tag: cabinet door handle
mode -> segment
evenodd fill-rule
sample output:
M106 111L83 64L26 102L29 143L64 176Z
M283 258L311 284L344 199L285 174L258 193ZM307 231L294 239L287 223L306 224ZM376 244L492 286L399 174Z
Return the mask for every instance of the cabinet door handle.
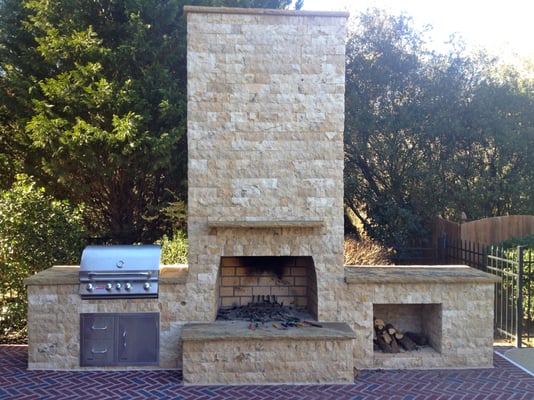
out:
M92 325L91 328L93 330L107 330L107 325L106 325L102 327L98 327L94 325Z
M93 354L104 354L108 352L108 349L107 348L103 350L95 350L93 347L91 350L92 355Z
M126 339L127 333L128 332L124 331L122 337L123 335L123 348L126 348L127 344Z

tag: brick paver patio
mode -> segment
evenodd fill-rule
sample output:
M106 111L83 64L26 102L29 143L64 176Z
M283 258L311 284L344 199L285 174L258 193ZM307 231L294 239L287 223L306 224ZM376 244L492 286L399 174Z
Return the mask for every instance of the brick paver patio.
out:
M288 385L202 386L184 386L179 372L166 370L148 371L27 371L27 346L0 345L0 399L40 399L99 399L182 399L186 400L215 399L333 399L337 400L348 399L400 399L404 400L421 399L441 399L445 400L464 399L474 400L481 399L534 399L534 377L495 354L494 369L441 370L384 370L362 371L353 385ZM502 352L496 347L495 352Z

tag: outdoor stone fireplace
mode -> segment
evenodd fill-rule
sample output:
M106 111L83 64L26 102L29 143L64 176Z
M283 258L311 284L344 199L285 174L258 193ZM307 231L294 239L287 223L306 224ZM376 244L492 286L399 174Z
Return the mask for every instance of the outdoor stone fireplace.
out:
M470 324L459 327L455 321L469 318L463 301L468 295L480 314L482 325L491 325L493 278L468 268L428 267L398 269L385 267L343 267L343 152L346 13L320 13L274 10L246 10L187 7L188 25L189 269L187 289L195 323L184 326L182 333L183 344L184 383L264 382L351 382L352 367L415 368L492 365L492 329L475 335ZM312 330L287 330L282 334L269 326L251 331L244 323L219 326L214 323L218 310L264 301L290 303L304 308L323 328ZM430 339L429 351L390 355L373 352L373 319L377 313L391 319L402 328L424 332ZM284 354L283 371L279 373L280 355ZM346 358L346 351L353 355L350 362Z
M343 266L343 155L346 13L241 9L186 6L188 33L188 265L161 266L159 298L128 300L80 299L77 266L51 268L26 279L28 290L28 368L33 369L86 369L80 366L80 313L160 313L159 364L150 368L182 369L184 384L301 383L350 383L354 381L353 368L491 368L493 364L493 316L494 276L463 266ZM256 302L293 307L305 312L311 324L282 329L270 323L254 324L240 320L216 320L222 310ZM429 350L390 354L375 352L373 344L374 318L388 319L401 330L417 330L429 337Z
M336 281L343 273L343 177L344 81L345 45L347 13L321 13L272 10L221 9L186 7L188 14L188 148L189 156L188 185L189 290L199 294L196 321L214 321L220 302L233 303L242 293L242 281L232 289L218 284L219 270L221 283L229 280L227 263L242 257L292 257L299 261L310 260L306 276L316 277L308 295L294 296L290 301L304 301L318 319L337 321ZM287 285L278 285L274 290L285 290Z

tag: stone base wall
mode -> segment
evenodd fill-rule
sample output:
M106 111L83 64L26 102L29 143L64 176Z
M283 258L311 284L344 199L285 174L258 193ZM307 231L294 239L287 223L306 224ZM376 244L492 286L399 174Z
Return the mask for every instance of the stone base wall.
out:
M344 384L353 383L354 379L352 361L348 355L351 351L351 341L343 340L321 341L315 340L297 341L286 338L276 341L244 340L225 340L205 342L184 342L184 364L183 377L185 385L254 384L274 384L278 383L291 384L308 384L333 383Z
M291 331L275 331L269 352L283 358L286 352L295 348L309 352L305 357L314 357L315 352L327 353L339 347L341 354L336 355L345 363L347 355L355 368L491 368L493 364L493 306L495 277L470 268L400 267L355 267L347 269L344 279L338 279L335 289L339 297L338 310L339 318L346 322L355 333L354 338L321 338L322 343L306 343L309 339L291 337ZM194 321L193 303L188 300L196 295L186 291L187 269L180 269L180 279L161 280L159 299L101 300L81 300L78 293L77 268L68 269L55 267L27 279L28 287L28 330L29 336L28 369L79 369L80 313L160 312L160 369L181 369L198 372L195 368L209 368L182 364L184 325ZM383 354L373 350L373 319L376 310L401 311L397 317L413 318L412 310L406 314L407 304L437 315L427 317L434 320L429 329L440 332L432 334L440 339L428 350L396 354ZM299 363L305 365L313 359L297 359L288 355L288 360L277 365L277 370L293 371ZM252 345L248 342L245 353L257 360L267 360L260 345L264 338ZM213 345L195 343L183 361L193 361ZM245 329L241 339L254 338L255 331ZM219 345L226 346L227 335L222 331ZM234 345L230 351L234 358L239 356ZM274 375L269 375L268 379L280 379ZM126 369L140 367L120 367ZM303 374L297 379L305 379ZM329 344L332 339L336 344Z
M263 384L284 383L288 384L353 383L354 378L353 363L351 354L353 333L347 325L342 323L324 324L322 328L313 327L293 328L286 331L275 330L272 326L261 326L255 330L248 329L244 323L238 322L233 325L207 324L194 324L185 326L183 332L183 384Z
M449 266L437 267L427 267L353 267L347 272L345 289L341 291L343 299L340 309L341 318L349 322L356 333L353 349L355 368L492 368L493 361L494 284L499 280L494 276L466 267ZM382 307L389 304L394 309L400 305L420 305L427 312L440 313L440 315L425 315L421 317L434 320L427 328L439 332L431 334L436 338L433 348L420 352L409 352L398 354L385 354L373 350L373 317L380 317L374 314L378 303Z
M160 313L160 367L141 367L147 369L155 368L168 369L181 369L181 329L187 321L188 298L184 282L160 282L159 299L153 299L81 300L79 292L77 267L55 267L27 279L28 319L28 369L63 370L80 369L80 313L119 313L156 312ZM140 367L120 367L120 369L137 369ZM118 367L105 367L111 369L118 369ZM93 369L91 366L82 369ZM44 284L34 284L40 281Z

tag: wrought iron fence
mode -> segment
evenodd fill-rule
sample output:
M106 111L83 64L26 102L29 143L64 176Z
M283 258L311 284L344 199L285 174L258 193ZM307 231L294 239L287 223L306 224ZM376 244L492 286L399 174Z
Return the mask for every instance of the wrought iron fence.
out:
M404 247L395 250L394 254L391 258L392 263L396 265L414 265L418 264L423 265L431 265L448 264L448 259L447 236L445 235L439 238L438 238L435 246Z
M449 259L449 264L465 264L501 277L501 282L496 285L495 292L495 330L497 335L514 340L517 347L528 346L534 346L534 251L525 249L522 245L510 250L499 246L489 246L463 241L456 242L447 244L447 251Z

